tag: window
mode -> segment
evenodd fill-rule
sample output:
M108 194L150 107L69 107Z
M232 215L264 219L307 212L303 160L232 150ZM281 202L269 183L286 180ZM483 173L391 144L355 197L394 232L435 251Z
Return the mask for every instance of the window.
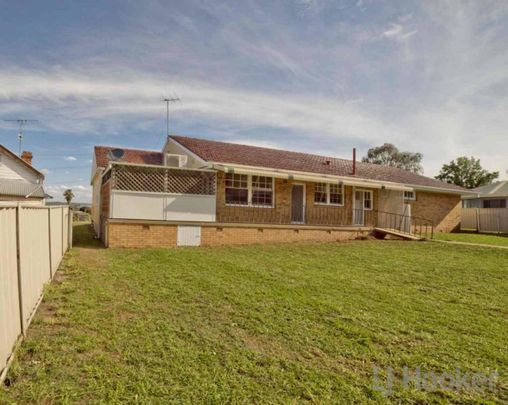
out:
M330 184L329 186L330 196L329 203L335 205L342 205L343 203L343 199L342 186L337 184Z
M252 176L252 205L257 206L267 206L271 207L273 204L273 180L271 177L257 176Z
M226 173L225 190L226 196L225 200L227 205L259 206L264 207L272 207L274 202L273 193L273 178L262 176L252 176L240 174Z
M364 191L364 209L367 210L372 210L372 192L370 191Z
M343 185L339 184L315 183L314 204L329 205L334 205L343 206Z
M416 196L414 191L404 191L404 199L407 200L416 200Z
M248 176L246 175L230 173L226 174L225 190L225 194L226 204L239 205L248 205Z
M506 200L504 199L491 199L487 200L483 200L483 208L506 208Z
M314 202L320 204L326 204L327 202L327 184L325 183L317 183L315 186Z

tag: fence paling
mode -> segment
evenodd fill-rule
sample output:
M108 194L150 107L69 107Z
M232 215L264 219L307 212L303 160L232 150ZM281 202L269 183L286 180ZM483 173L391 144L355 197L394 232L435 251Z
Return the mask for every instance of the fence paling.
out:
M508 233L508 208L462 208L461 213L461 230L474 230L478 232L485 232Z
M20 337L24 335L42 298L43 285L52 279L54 263L58 263L65 252L58 245L59 251L54 252L53 240L62 240L62 236L71 237L72 232L68 232L68 226L60 226L56 228L53 226L54 212L60 219L67 218L70 224L72 216L68 207L47 207L23 206L19 204L15 206L0 206L0 213L0 353L0 383L5 377L8 366L12 359L12 352ZM61 246L70 246L68 239Z

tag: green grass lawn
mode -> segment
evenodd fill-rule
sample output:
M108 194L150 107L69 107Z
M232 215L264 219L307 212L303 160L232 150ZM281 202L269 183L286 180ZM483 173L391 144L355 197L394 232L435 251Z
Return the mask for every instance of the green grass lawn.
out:
M435 233L434 238L438 240L452 241L472 243L499 246L504 246L508 247L508 235L504 234L500 235L494 234L482 234L463 232L465 233Z
M173 402L196 403L295 403L299 402L336 403L402 403L479 403L508 401L508 294L508 250L421 242L371 241L331 244L128 250L99 248L97 244L88 245L83 224L74 232L80 242L67 256L55 282L50 287L8 376L10 386L0 390L0 402L35 403L162 403ZM373 369L391 367L397 379L405 366L431 372L479 372L488 374L497 369L499 377L492 391L476 389L427 392L396 385L387 399L373 387Z

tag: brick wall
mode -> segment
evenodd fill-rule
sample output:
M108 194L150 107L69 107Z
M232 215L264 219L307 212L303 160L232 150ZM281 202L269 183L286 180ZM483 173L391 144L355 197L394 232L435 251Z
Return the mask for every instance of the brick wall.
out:
M441 232L450 232L459 228L460 224L461 211L460 196L456 195L416 191L416 201L405 201L411 205L411 215L421 217L433 221L434 226L436 231Z
M243 227L239 225L226 227L206 226L201 226L201 246L239 245L265 243L319 242L333 242L351 240L361 236L367 236L368 231L325 229L296 229L265 227ZM108 247L115 247L138 248L153 247L169 248L177 246L177 224L139 224L111 222L108 225Z
M274 182L275 196L275 203L273 208L239 207L228 207L225 203L225 174L220 171L217 175L217 217L220 222L229 222L221 219L234 217L234 222L238 222L253 223L252 219L259 215L264 219L263 223L290 223L291 213L291 196L292 186L294 183L305 184L306 196L305 195L306 210L305 214L306 220L306 224L312 225L316 224L332 224L338 226L348 226L352 225L353 206L353 186L344 186L344 206L316 205L314 201L315 182L304 182L281 179L276 178ZM367 211L365 215L365 224L368 226L373 226L375 221L374 215ZM377 209L379 195L378 190L373 189L373 208Z
M203 246L242 245L250 244L275 243L314 242L335 242L355 239L358 237L368 235L368 231L325 230L303 229L282 229L266 228L214 227L202 227L201 240Z
M157 247L176 247L177 243L177 225L154 225L115 223L108 223L108 224L108 247L121 247L134 248Z
M109 217L110 211L110 180L101 186L100 201L100 236L103 241L105 241L106 231L106 222Z

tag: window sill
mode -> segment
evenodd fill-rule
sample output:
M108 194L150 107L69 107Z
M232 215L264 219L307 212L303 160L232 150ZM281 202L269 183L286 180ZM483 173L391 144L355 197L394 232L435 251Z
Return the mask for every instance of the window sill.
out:
M339 207L344 207L344 204L338 204L324 203L320 203L314 202L314 205L317 206L322 206Z
M251 208L261 208L272 209L276 207L272 206L260 205L240 204L227 204L226 202L225 206L228 207L232 207Z

